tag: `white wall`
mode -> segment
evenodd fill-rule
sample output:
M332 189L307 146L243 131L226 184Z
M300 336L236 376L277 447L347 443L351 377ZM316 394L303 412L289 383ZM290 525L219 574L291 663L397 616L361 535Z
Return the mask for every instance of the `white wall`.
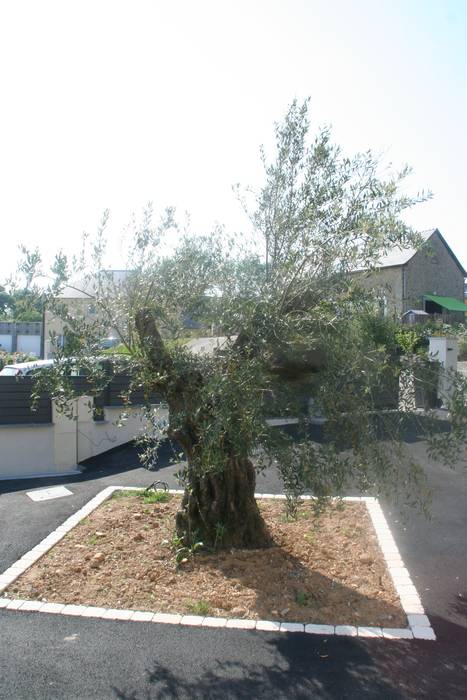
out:
M17 351L27 353L34 354L38 357L40 356L41 348L41 338L39 335L17 334Z
M0 334L0 350L6 351L7 352L11 352L12 346L12 336L9 334Z
M129 442L145 430L146 424L141 410L136 407L129 409L127 419L122 426L117 425L122 410L117 407L105 407L104 412L104 421L94 422L89 405L90 398L83 397L73 402L73 410L78 420L72 420L57 412L53 405L53 423L42 425L10 425L0 426L0 480L5 479L52 475L69 475L79 472L78 463L115 447ZM167 418L167 409L156 409L161 421Z
M37 475L60 474L61 470L54 462L53 456L54 448L54 428L53 424L19 425L0 425L0 479L29 477ZM77 468L69 470L73 473Z

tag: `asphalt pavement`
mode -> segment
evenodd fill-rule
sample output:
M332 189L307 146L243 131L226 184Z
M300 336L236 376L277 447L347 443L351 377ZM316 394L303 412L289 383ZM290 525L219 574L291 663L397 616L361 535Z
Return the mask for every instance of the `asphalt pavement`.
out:
M401 513L387 505L382 505L398 545L438 637L438 641L359 639L295 634L185 627L149 623L102 620L0 610L0 699L119 698L130 700L146 700L154 698L440 698L455 699L467 697L467 462L461 460L454 471L428 460L421 442L410 447L424 461L434 496L430 521L412 512ZM180 466L168 464L172 452L167 445L160 455L157 472L151 473L139 467L134 448L123 448L91 461L82 475L68 478L0 482L0 571L4 570L107 485L147 485L157 478L177 487L175 473ZM73 496L35 503L26 496L26 491L58 484L67 485ZM272 471L258 477L257 491L281 492L280 478Z

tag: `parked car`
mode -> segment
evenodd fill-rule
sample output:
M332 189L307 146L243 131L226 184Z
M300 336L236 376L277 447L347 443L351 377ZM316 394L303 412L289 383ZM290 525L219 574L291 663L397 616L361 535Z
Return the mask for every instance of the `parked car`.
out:
M42 369L53 365L54 360L51 359L47 360L41 360L12 364L4 366L0 373L0 377L5 376L26 376L31 375Z

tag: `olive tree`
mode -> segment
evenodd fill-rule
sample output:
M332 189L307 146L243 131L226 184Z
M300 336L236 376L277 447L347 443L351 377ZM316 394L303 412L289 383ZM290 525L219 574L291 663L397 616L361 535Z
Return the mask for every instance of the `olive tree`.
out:
M89 374L99 388L109 379L88 359L99 353L99 343L113 328L124 354L113 358L115 372L124 360L134 387L161 394L170 412L166 435L181 445L186 465L180 474L185 489L175 524L178 535L186 542L198 540L227 547L267 547L270 538L254 498L256 471L274 463L280 471L293 510L293 498L308 488L320 503L332 495L343 493L350 483L373 492L398 491L419 500L424 493L422 468L413 462L402 441L405 416L386 408L381 398L389 386L397 389L398 365L393 352L369 331L368 318L373 315L371 295L360 289L353 271L377 265L378 259L390 249L418 245L418 236L401 218L405 210L427 197L423 194L412 197L402 191L408 168L396 173L385 172L371 151L348 157L332 142L330 130L324 128L311 137L307 104L293 103L275 130L275 151L269 158L263 150L264 184L258 192L238 190L239 199L250 215L250 233L230 236L221 227L206 235L195 235L176 221L175 212L169 208L155 225L150 206L126 236L129 257L126 275L118 279L105 269L107 213L94 240L87 241L82 254L72 261L60 252L53 267L54 282L42 294L48 307L67 324L67 344L56 348L58 362L48 378L64 405L73 392L63 369L71 359L89 364ZM305 412L293 437L271 426L268 416L295 416L306 397L312 397L313 412L326 418L324 442L313 440ZM60 291L71 282L89 296L97 312L91 321L60 302ZM187 319L197 324L202 335L213 331L223 339L218 349L205 355L193 352L186 345ZM465 434L465 414L458 435Z

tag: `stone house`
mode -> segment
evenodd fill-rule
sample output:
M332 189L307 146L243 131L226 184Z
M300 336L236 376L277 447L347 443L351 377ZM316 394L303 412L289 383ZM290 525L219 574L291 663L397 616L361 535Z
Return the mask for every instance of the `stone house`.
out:
M360 270L352 274L358 275L360 284L365 288L375 290L384 314L399 318L409 309L420 309L448 322L461 322L465 321L464 289L466 272L437 228L422 232L424 243L420 249L411 248L389 254L381 259L378 269L369 271Z

